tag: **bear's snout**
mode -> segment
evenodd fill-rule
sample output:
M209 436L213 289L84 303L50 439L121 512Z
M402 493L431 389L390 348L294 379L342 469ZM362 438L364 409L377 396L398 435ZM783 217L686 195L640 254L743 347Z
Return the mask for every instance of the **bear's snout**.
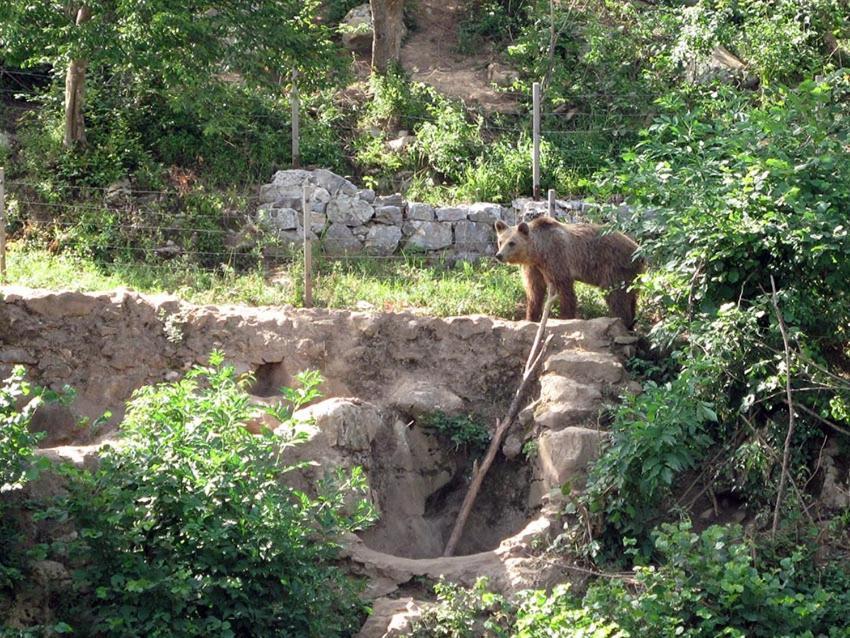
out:
M502 253L498 253L495 255L495 259L500 262L503 262L504 264L505 259L504 255Z

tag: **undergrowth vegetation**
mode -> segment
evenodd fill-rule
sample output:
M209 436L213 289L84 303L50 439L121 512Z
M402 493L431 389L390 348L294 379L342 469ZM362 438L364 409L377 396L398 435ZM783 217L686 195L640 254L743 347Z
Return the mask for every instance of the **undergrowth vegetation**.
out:
M413 622L412 637L471 638L481 636L512 638L635 638L639 636L713 638L720 636L770 638L775 636L836 638L848 635L850 624L846 616L848 576L844 566L837 562L824 565L820 574L810 569L811 546L800 545L778 563L770 560L736 527L711 526L697 535L688 523L663 526L652 535L661 563L654 567L638 562L632 575L597 580L582 596L573 592L568 584L557 585L550 591L525 591L513 601L488 590L486 580L480 580L470 589L442 582L435 587L437 601Z
M58 608L62 622L33 635L68 633L83 636L195 636L352 635L365 614L356 585L335 566L341 533L364 528L374 520L373 508L364 498L365 479L359 470L328 476L312 497L289 486L286 475L302 468L286 461L288 450L307 436L292 417L295 410L318 397L319 374L310 371L297 376L299 387L282 389L282 402L265 409L281 423L274 432L250 433L245 425L260 409L248 399L251 376L238 377L218 352L211 355L209 365L195 367L181 381L142 388L135 393L122 424L120 444L102 449L97 470L58 467L66 486L55 502L39 501L40 519L73 525L75 532L41 548L42 555L59 557L74 567L73 579ZM18 410L11 404L26 388L18 372L0 391L4 422L0 450L4 493L32 475L37 467L32 456L37 437L25 431L35 403ZM19 564L8 564L4 551L2 593L8 595L10 582L26 570L26 555L19 552Z

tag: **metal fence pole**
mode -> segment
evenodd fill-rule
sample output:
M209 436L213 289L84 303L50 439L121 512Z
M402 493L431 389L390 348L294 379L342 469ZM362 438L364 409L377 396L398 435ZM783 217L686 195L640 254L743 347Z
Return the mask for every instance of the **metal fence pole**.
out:
M540 82L533 82L533 155L532 159L533 167L533 197L535 201L540 200L540 139L541 101Z

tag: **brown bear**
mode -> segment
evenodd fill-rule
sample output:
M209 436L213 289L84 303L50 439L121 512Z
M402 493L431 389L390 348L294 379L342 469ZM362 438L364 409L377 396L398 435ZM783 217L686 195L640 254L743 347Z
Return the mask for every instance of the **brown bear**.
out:
M498 241L497 258L500 262L522 264L527 302L526 320L540 321L546 295L547 283L552 283L560 298L560 318L569 319L576 317L576 299L573 282L577 281L601 287L607 291L606 299L610 313L622 319L629 329L633 326L636 308L637 294L629 288L643 268L643 261L635 256L638 245L630 238L619 232L604 233L602 227L594 224L564 224L545 216L511 228L499 220L495 224Z

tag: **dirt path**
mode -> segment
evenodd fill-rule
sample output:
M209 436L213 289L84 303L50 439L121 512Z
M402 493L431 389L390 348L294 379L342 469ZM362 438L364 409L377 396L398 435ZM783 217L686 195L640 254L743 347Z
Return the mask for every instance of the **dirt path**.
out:
M479 52L465 55L458 53L457 36L457 26L463 15L463 0L418 0L415 16L417 28L406 40L401 51L402 66L409 72L414 80L429 84L445 95L462 99L470 105L477 104L489 112L511 112L517 110L517 104L511 97L498 92L490 85L487 76L487 66L496 60L496 56L486 48Z

